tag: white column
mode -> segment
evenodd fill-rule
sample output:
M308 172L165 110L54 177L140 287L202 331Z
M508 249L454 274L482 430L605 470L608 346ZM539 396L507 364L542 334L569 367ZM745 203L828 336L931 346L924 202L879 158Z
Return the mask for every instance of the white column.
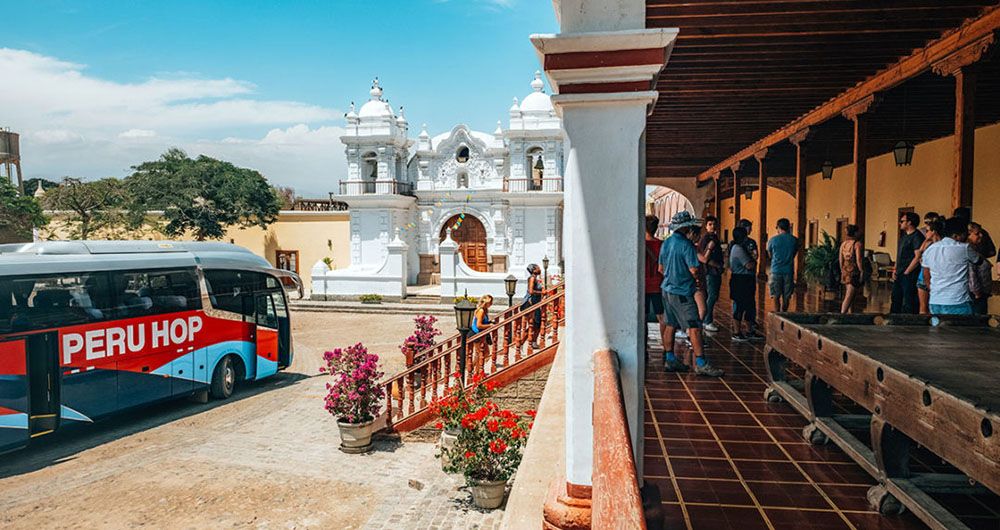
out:
M396 228L394 240L386 245L388 253L386 268L386 274L391 276L400 278L400 290L399 295L401 299L406 297L407 293L407 281L408 277L407 262L408 246L400 237L398 228Z
M561 110L570 145L565 176L565 222L571 229L564 232L568 286L566 294L566 434L567 482L579 485L591 485L593 447L590 442L593 438L592 418L593 382L592 353L609 347L620 354L624 397L635 448L641 448L642 425L643 333L644 323L640 316L643 274L640 267L641 223L644 187L638 165L639 139L645 127L647 108L656 98L656 92L553 96L554 104Z
M451 237L451 229L447 228L446 237L438 246L439 252L440 274L441 287L440 292L443 299L449 299L458 296L456 290L457 260L461 259L458 253L459 246Z

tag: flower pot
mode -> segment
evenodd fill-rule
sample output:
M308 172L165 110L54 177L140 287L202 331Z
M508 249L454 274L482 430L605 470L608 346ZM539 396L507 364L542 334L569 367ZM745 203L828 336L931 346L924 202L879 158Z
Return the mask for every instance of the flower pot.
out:
M353 454L365 453L372 449L372 445L371 440L374 421L362 423L349 423L338 420L337 424L340 432L341 440L340 450L346 453Z
M506 491L506 481L481 481L470 477L467 481L472 493L474 505L480 508L493 510L500 507L503 503Z
M439 442L440 448L442 449L440 461L441 460L442 471L450 463L450 459L448 455L443 449L451 449L458 437L458 432L450 432L446 430L442 430Z

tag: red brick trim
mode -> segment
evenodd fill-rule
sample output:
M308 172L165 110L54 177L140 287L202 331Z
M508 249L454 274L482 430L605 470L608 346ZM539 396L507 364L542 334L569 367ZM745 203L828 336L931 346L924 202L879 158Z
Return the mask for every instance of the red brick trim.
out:
M635 81L633 82L586 83L572 84L562 84L559 88L559 94L565 94L602 93L627 92L638 92L652 90L652 81Z
M664 62L665 48L648 48L646 49L638 49L607 51L554 53L546 55L544 61L544 69L548 71L557 70L648 65L662 65Z

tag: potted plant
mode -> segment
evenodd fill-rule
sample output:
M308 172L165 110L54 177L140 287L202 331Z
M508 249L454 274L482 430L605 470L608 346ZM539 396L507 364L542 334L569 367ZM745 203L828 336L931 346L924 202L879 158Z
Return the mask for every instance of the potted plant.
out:
M421 360L416 355L435 345L435 341L434 337L443 333L434 326L438 318L428 315L422 315L414 318L415 328L413 334L406 338L400 348L405 358L406 367L409 367Z
M366 294L358 296L361 303L370 304L381 304L383 297L378 294Z
M460 431L452 449L443 450L451 459L445 471L462 472L472 493L474 505L486 509L497 509L504 501L507 482L516 471L521 461L524 446L533 423L534 412L529 411L524 417L502 408L488 400L475 410L465 414L460 421Z
M335 381L326 385L328 393L325 399L325 409L336 418L341 437L340 449L346 453L363 453L371 450L372 425L379 413L384 391L379 381L385 374L378 370L378 355L369 353L362 343L346 348L338 348L323 354L327 366L321 367L320 372L330 374Z
M435 427L441 431L439 445L441 450L436 456L441 459L442 469L448 472L450 461L449 450L453 448L455 442L461 430L461 422L465 415L478 408L479 404L486 403L495 392L496 386L493 381L482 384L484 376L481 372L472 377L473 386L467 391L460 382L446 389L442 398L433 400L429 408L432 415L440 418ZM452 376L458 381L461 374L457 372Z
M822 234L823 242L807 249L804 260L805 266L804 272L807 280L823 286L824 290L824 299L831 300L835 297L840 285L839 272L839 250L836 240L823 230Z

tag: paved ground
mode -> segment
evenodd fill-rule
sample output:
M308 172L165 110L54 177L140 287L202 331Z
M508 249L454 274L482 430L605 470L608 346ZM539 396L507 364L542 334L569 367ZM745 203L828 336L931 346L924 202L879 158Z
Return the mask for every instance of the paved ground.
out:
M338 450L339 439L335 422L322 408L325 378L316 376L323 350L362 341L373 351L382 354L386 372L400 371L403 362L397 346L412 329L412 317L404 315L361 315L322 313L293 313L296 360L289 370L266 382L242 388L230 401L199 404L183 401L156 406L84 428L47 437L31 448L0 457L0 528L210 528L233 527L284 528L494 528L502 513L475 510L460 478L441 473L432 443L380 441L369 455L345 455Z

